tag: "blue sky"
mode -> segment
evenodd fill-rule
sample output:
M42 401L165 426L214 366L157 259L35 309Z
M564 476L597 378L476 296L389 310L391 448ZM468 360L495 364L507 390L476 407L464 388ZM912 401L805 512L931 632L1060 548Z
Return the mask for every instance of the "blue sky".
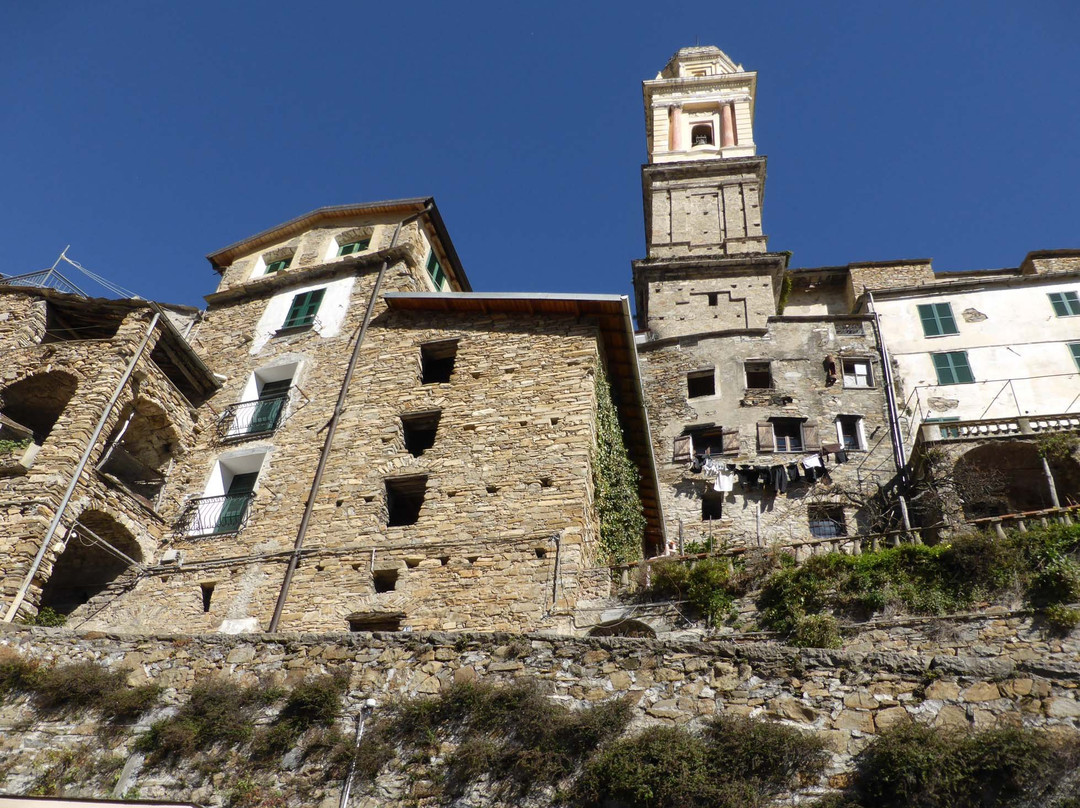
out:
M943 270L1015 267L1029 250L1080 246L1075 198L1079 175L1080 4L1064 0L908 3L819 2L682 3L660 16L656 2L471 3L69 2L2 0L0 20L6 43L0 55L0 203L7 238L0 273L11 275L48 267L67 243L73 259L144 296L197 306L216 283L205 254L321 205L434 195L476 290L630 293L630 261L644 256L639 169L646 155L640 81L653 77L675 50L686 44L715 44L759 76L755 128L759 152L769 157L763 221L771 249L793 251L792 266L821 266L864 260L929 257Z

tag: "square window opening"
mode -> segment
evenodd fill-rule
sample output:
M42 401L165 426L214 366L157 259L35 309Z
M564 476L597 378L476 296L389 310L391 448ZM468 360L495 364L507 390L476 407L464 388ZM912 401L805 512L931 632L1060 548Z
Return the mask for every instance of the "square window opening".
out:
M202 598L202 609L203 613L209 613L211 609L211 604L213 593L217 583L204 583L200 585Z
M702 504L701 517L703 521L722 519L723 501L723 495L711 490L707 490L702 497Z
M840 415L837 419L837 429L839 441L845 450L855 451L864 450L862 434L862 416Z
M419 457L434 445L438 426L441 416L441 411L426 412L402 415L401 419L403 431L404 443L406 450L415 457Z
M296 295L291 302L289 310L281 330L309 328L315 323L316 316L324 296L326 289L316 289Z
M401 630L401 625L405 615L387 614L385 615L367 615L347 618L350 632L397 632Z
M266 265L265 274L273 274L286 269L291 265L292 256L274 261Z
M715 377L713 369L692 372L687 375L687 389L689 398L696 398L710 396L715 394Z
M829 507L811 507L808 512L810 534L815 538L820 538L824 539L846 537L847 533L843 508L839 507L827 506Z
M421 358L422 384L446 383L450 381L454 370L458 344L456 339L421 345Z
M707 294L708 307L715 307L719 305L719 293L711 292Z
M929 337L958 334L958 329L949 302L917 305L917 308L924 332L924 336Z
M968 384L975 382L974 377L968 361L967 353L963 351L931 354L936 373L938 385Z
M388 518L387 526L404 526L414 524L418 521L419 515L425 499L427 478L425 475L411 477L388 479L385 483L387 500Z
M339 257L361 252L368 249L372 239L369 237L342 244L339 247L337 253Z
M845 388L869 388L873 386L871 363L870 359L842 359L842 367L843 383Z
M383 593L390 592L395 590L399 579L399 570L396 568L385 568L383 569L375 569L372 573L373 584L376 593Z
M775 445L775 452L798 452L803 450L802 420L787 418L778 418L772 420Z
M745 373L746 387L749 389L772 389L771 367L769 361L751 361L745 363Z

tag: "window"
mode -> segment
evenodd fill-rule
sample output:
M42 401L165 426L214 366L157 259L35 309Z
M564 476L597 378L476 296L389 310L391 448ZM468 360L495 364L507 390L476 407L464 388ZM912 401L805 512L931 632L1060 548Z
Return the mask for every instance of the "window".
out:
M821 449L820 439L816 425L812 424L801 418L774 418L768 421L759 422L757 426L758 448L759 452L789 452L816 451Z
M426 344L421 346L421 376L422 384L445 383L450 381L454 369L458 344L458 340L448 340L439 342Z
M749 389L770 389L772 386L770 363L767 361L749 361L745 363L745 371L746 387Z
M937 375L938 385L965 384L974 382L974 378L968 362L966 351L938 353L931 354Z
M709 307L715 307L719 305L719 293L715 292L707 293L707 301Z
M387 526L402 526L415 524L418 520L425 496L427 479L426 475L420 475L409 477L387 479L385 483L387 499L388 519Z
M829 506L827 507L812 507L808 509L809 523L809 529L812 536L816 538L835 538L847 536L843 507Z
M403 431L404 442L406 450L415 457L421 456L425 451L433 446L435 440L437 429L441 415L441 411L426 412L411 414L401 416Z
M1074 361L1080 370L1080 342L1075 342L1073 343L1069 343L1069 347L1071 351Z
M871 371L871 363L869 359L842 359L843 384L845 388L870 388L873 383Z
M845 450L857 451L866 449L863 433L862 417L853 415L839 415L836 422L838 441Z
M950 416L944 417L928 418L923 420L923 424L938 424L937 428L939 435L942 439L951 438L960 438L960 429L956 426L946 426L946 424L953 422L960 422L959 416Z
M1074 291L1050 293L1048 296L1051 302L1056 316L1060 317L1080 315L1080 296Z
M708 426L706 427L688 427L683 435L675 438L673 462L690 461L693 454L707 454L711 455L730 454L739 454L739 429L724 429L720 427Z
M958 330L951 309L951 303L934 303L917 306L925 337L957 334Z
M426 267L428 273L435 288L440 291L444 288L447 278L443 269L435 254L434 249L432 249L429 256Z
M707 123L693 125L691 132L691 142L693 146L706 145L714 145L712 125Z
M281 330L291 329L308 328L314 324L316 315L325 293L325 289L316 289L296 295L293 299L287 316Z
M395 567L393 568L383 568L372 570L373 585L376 593L382 593L395 591L399 576L399 569Z
M265 274L269 275L286 269L291 265L291 257L287 257L267 264Z
M710 396L715 394L715 381L713 368L708 370L691 372L687 376L687 390L689 398L696 398Z
M214 582L200 584L202 599L202 611L205 613L209 613L211 609L212 596L216 585Z
M718 519L722 518L723 495L709 488L704 493L702 499L702 515L701 517L703 521Z
M370 238L359 239L339 246L337 253L339 257L361 252L369 248L371 240Z

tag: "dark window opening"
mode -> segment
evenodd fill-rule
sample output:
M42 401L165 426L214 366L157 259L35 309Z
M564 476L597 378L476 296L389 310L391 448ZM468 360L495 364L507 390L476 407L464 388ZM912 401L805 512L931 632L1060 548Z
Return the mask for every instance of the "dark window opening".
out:
M384 593L394 591L396 587L399 577L399 570L396 568L373 569L372 575L374 587L376 593Z
M722 519L723 495L712 490L707 490L702 497L702 520L707 521L707 520Z
M719 302L719 293L713 292L707 293L708 306L713 307L718 306Z
M420 457L426 450L431 448L434 444L441 415L440 411L429 412L401 415L405 448L411 454L415 457Z
M798 452L803 449L802 421L798 419L782 418L772 419L775 452Z
M816 538L833 538L843 537L847 536L843 507L811 507L809 511L809 527L811 535Z
M421 346L422 384L444 383L449 382L453 373L458 345L458 340L449 340L426 344Z
M692 372L687 375L687 381L688 397L691 398L710 396L715 394L715 375L713 369L705 371L698 371Z
M546 557L547 553L546 549L542 548L535 548L534 551L537 559L543 559Z
M731 439L729 438L727 447L725 445L723 428L714 427L706 429L696 430L692 432L693 451L697 454L708 454L713 455L725 453L725 449L731 450Z
M84 304L73 304L62 302L46 301L46 329L41 343L51 343L78 340L111 339L117 334L127 312L92 309Z
M216 583L205 583L200 585L201 586L202 602L202 609L204 613L209 613L211 609L211 603Z
M187 400L191 404L197 407L202 405L216 389L211 381L204 377L205 371L195 367L180 346L175 344L170 334L164 334L151 352L150 358L162 373Z
M691 132L691 141L694 146L705 145L714 145L712 124L698 124L693 126Z
M350 632L397 632L401 630L401 624L405 617L405 614L376 614L372 615L356 616L347 618Z
M416 523L425 498L427 477L422 475L413 477L389 479L385 481L386 489L388 513L388 526L402 526Z
M745 363L745 369L746 387L749 389L771 389L772 385L771 370L770 363L766 361L751 361Z
M126 408L109 438L97 466L98 471L117 480L132 492L153 504L165 481L164 470L169 462L178 437L165 411L149 401L141 399Z
M31 432L35 443L42 444L54 428L77 389L77 382L74 376L60 371L52 371L27 377L0 390L0 413L14 424L8 431L22 435L27 431Z

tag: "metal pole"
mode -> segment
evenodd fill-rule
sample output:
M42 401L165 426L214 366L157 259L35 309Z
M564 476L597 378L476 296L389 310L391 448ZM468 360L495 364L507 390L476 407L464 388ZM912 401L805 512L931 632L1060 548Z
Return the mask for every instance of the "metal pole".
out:
M1043 472L1046 479L1051 501L1054 508L1061 508L1056 485L1046 456L1040 456Z
M143 354L161 317L156 311L151 320L146 333L106 406L85 448L38 551L26 576L2 621L11 623L17 613L48 549L83 472L108 420L110 414Z

